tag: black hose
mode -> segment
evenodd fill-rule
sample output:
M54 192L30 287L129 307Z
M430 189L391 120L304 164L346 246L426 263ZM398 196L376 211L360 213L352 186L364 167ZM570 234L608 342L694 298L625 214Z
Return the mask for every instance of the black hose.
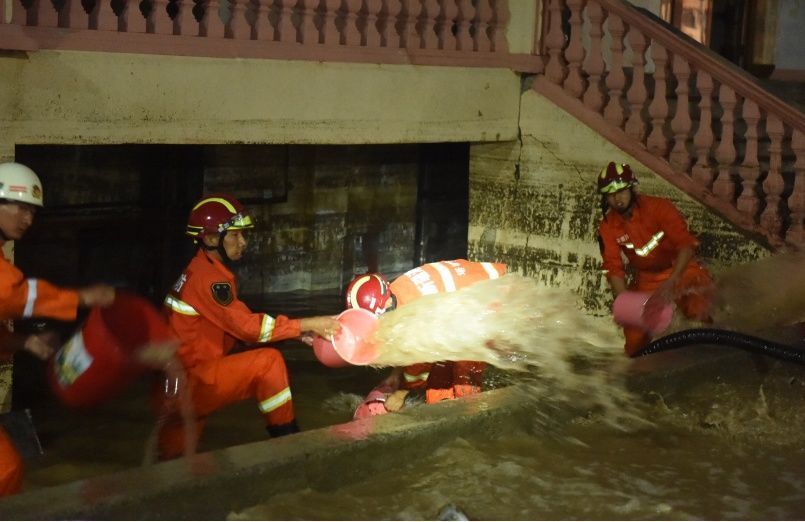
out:
M796 363L805 366L805 350L798 349L787 345L763 339L746 334L725 330L706 328L700 328L676 332L653 341L635 355L641 356L670 350L697 344L709 344L733 347L770 356L782 360Z

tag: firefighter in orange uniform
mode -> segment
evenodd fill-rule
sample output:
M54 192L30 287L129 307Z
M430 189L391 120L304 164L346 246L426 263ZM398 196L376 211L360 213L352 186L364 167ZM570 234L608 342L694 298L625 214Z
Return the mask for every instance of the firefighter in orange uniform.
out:
M455 291L485 280L496 279L506 274L506 264L475 262L460 259L426 264L408 271L389 284L381 274L364 274L353 279L346 291L346 303L348 308L364 308L378 315L407 304L425 295ZM482 377L487 364L474 361L458 361L456 362L420 363L394 369L384 383L391 387L405 390L426 389L426 402L431 403L481 392Z
M662 306L674 301L686 317L709 322L709 310L713 289L713 282L709 273L694 257L698 241L688 230L686 222L674 205L666 199L637 194L635 187L637 182L629 166L611 162L599 173L598 190L602 197L603 219L599 227L599 238L603 261L603 268L615 296L627 289L653 293L646 306ZM651 340L651 336L640 328L624 327L626 355L635 356ZM626 258L634 276L633 282L627 286L625 265L622 256Z
M11 320L35 317L45 317L65 321L75 320L78 306L107 306L114 300L114 288L104 285L99 285L78 289L59 288L44 280L24 277L20 270L0 254L0 321L6 323ZM36 174L26 166L11 162L0 164L0 247L7 242L21 239L33 222L37 209L43 206L43 194L41 182ZM4 430L0 427L0 496L10 495L20 491L23 472L23 462L12 441ZM0 359L8 359L17 351L23 349L44 360L50 357L54 350L52 344L55 340L46 334L36 334L25 337L13 334L4 325L0 327Z
M327 337L337 332L341 326L334 318L325 316L296 319L253 312L237 297L237 283L229 266L242 258L247 244L244 230L254 228L252 220L241 203L229 195L214 194L200 200L191 211L186 233L196 241L198 250L165 299L170 326L180 342L177 353L185 370L197 420L196 433L199 437L206 416L225 405L250 398L255 400L265 420L269 434L274 437L298 432L285 362L279 351L273 348L260 348L228 355L238 340L248 343L263 343L299 337L305 331ZM183 427L178 416L173 416L160 432L160 459L180 457L184 448Z

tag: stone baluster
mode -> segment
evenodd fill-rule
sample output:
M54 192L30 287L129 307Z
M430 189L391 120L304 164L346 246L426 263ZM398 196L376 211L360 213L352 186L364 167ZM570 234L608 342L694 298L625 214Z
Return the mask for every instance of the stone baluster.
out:
M316 10L319 4L319 0L303 0L301 8L300 41L302 44L315 45L322 42L319 31L316 27L315 22Z
M506 37L506 30L510 16L508 8L508 2L505 0L493 0L493 15L490 33L490 38L493 52L506 52L508 49L508 43Z
M381 45L381 34L378 28L379 15L383 6L383 0L365 0L366 8L366 27L365 31L366 35L366 47L379 48Z
M397 24L402 12L402 4L401 0L387 0L387 6L386 17L382 24L382 28L381 37L383 46L391 48L395 48L402 47L402 43L398 33Z
M455 35L453 35L453 25L458 13L458 7L454 0L441 0L441 12L439 16L438 27L438 31L439 48L446 50L455 50L457 45Z
M249 0L228 0L229 6L229 19L226 23L225 28L225 36L232 39L245 40L250 38L251 28L248 22L246 13Z
M746 98L743 103L743 118L746 125L744 158L739 170L741 180L742 190L736 204L737 208L743 212L748 214L754 219L759 207L757 192L757 180L760 175L758 157L758 123L760 119L760 113L757 104Z
M545 45L547 49L548 58L545 70L546 77L552 82L560 86L567 73L567 65L563 52L565 41L562 26L562 5L561 0L548 0L547 19L548 29L545 38Z
M297 43L297 31L293 21L294 8L296 4L297 0L278 0L279 11L278 15L277 30L279 34L279 41L286 43Z
M603 24L604 14L600 4L594 1L588 4L587 12L589 21L589 32L590 44L589 51L583 63L583 67L588 76L588 85L583 97L584 105L595 112L599 112L604 104L601 82L601 78L605 68L605 64L603 59L602 46Z
M111 2L106 1L96 0L93 5L92 11L89 14L89 28L92 29L102 31L118 31L118 18L111 6Z
M437 49L439 46L438 37L436 33L436 22L439 12L439 0L422 0L422 8L420 12L421 35L420 44L420 48L427 49Z
M338 12L341 4L341 0L325 0L325 11L323 25L323 39L325 45L338 46L341 41L341 35L337 26L336 21L338 17Z
M732 202L735 191L735 187L731 177L733 170L733 165L736 159L736 150L734 142L734 112L737 102L734 90L726 85L722 84L719 89L719 102L723 111L721 119L721 132L720 141L715 151L715 157L718 164L718 173L713 185L712 192L724 200Z
M760 217L760 225L775 237L782 237L782 218L780 214L781 198L785 185L781 172L782 162L782 140L784 136L784 127L782 121L776 116L768 114L766 121L766 130L770 139L769 150L769 171L762 185L765 193L766 206Z
M676 93L677 97L675 114L671 122L671 126L674 136L674 146L670 154L670 164L678 171L687 172L690 166L691 159L687 146L687 142L692 125L689 110L689 89L690 67L687 61L679 55L674 55L672 62L672 71L677 80Z
M786 234L786 240L794 244L805 247L805 133L797 129L793 129L791 141L791 148L795 156L794 169L794 183L792 192L788 199L788 207L790 211L790 225Z
M493 12L489 0L477 0L476 9L476 15L474 21L475 28L474 41L474 50L481 52L490 52L492 47L489 32L489 28L493 16Z
M173 23L167 10L168 4L168 0L151 0L150 12L149 10L146 27L148 33L159 34L173 34ZM95 0L99 1L103 0Z
M362 37L359 22L360 20L359 15L362 4L362 0L345 0L346 9L345 24L344 30L345 32L345 44L349 46L360 46L362 42Z
M645 84L645 53L647 45L645 35L635 28L631 28L628 36L630 46L632 50L633 72L632 81L627 94L627 100L630 107L630 114L625 126L626 134L643 143L646 133L646 124L643 114L643 109L647 96L647 92Z
M567 5L570 10L570 17L569 21L570 27L569 44L565 51L565 57L567 60L567 76L564 81L564 90L577 99L580 99L586 87L585 81L581 74L582 61L584 60L585 54L582 35L583 27L582 10L584 6L585 0L567 0ZM563 37L561 33L561 25L559 34Z
M177 12L173 20L173 34L178 35L199 36L199 25L193 13L195 2L192 0L177 0L176 4Z
M89 18L85 9L83 8L81 0L64 0L59 15L59 27L79 29L89 29Z
M33 9L35 8L35 4L27 7L21 0L15 0L12 5L11 19L11 23L18 26L24 26L28 25L29 15L33 15ZM6 11L4 9L0 12ZM97 1L96 3L96 9L97 7Z
M34 0L31 7L35 14L35 21L34 25L41 27L58 27L59 23L59 13L56 9L52 0Z
M621 128L624 120L623 99L623 92L626 82L623 67L623 54L624 48L623 37L625 33L625 26L621 18L611 13L608 18L607 23L611 37L611 60L610 69L605 81L609 96L603 115L605 120L615 127Z
M134 33L145 33L147 29L146 24L146 19L143 15L139 5L140 4L139 0L124 0L123 8L121 16L123 19L123 27L125 28L125 32Z
M419 44L419 41L417 37L417 17L419 12L418 7L418 0L403 0L404 4L404 11L402 15L404 22L401 32L401 47L412 49L418 48Z
M652 41L651 55L655 65L654 78L654 92L652 100L649 106L649 113L652 123L652 130L647 139L647 147L654 154L664 158L668 152L669 142L665 132L665 125L669 110L667 98L667 84L666 80L668 60L668 54L665 48L656 41Z
M470 32L472 21L475 15L475 8L470 0L457 0L458 4L457 27L457 49L464 51L473 51L473 41Z
M699 70L696 77L696 84L700 95L699 112L699 124L693 140L694 147L697 154L696 162L692 170L692 178L697 182L710 189L713 181L713 170L710 160L710 152L714 142L714 138L712 130L712 94L714 86L711 76L706 72Z

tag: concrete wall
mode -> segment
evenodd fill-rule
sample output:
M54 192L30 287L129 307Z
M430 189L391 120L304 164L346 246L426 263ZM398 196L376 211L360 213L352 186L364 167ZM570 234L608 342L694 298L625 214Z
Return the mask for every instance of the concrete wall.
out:
M0 53L0 158L13 157L13 144L208 143L298 143L331 144L405 143L512 140L516 135L520 78L514 72L502 69L328 63L235 59L220 59L77 52L40 51L33 53Z
M629 163L639 176L641 192L669 198L675 202L701 241L700 254L715 272L725 265L751 260L766 255L764 247L747 240L729 224L665 181L652 174L648 169L537 93L529 89L521 97L521 139L504 143L473 144L470 153L470 207L469 250L472 258L507 262L512 270L534 278L546 285L569 287L578 292L587 310L595 314L608 315L611 304L611 292L600 268L600 256L596 233L601 214L599 197L595 193L595 175L610 161Z

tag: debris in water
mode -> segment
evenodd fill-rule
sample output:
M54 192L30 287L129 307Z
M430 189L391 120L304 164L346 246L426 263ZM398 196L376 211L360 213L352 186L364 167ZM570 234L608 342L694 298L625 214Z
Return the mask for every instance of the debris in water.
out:
M450 503L441 508L437 517L437 520L442 521L470 521L469 517L459 508L455 504Z

